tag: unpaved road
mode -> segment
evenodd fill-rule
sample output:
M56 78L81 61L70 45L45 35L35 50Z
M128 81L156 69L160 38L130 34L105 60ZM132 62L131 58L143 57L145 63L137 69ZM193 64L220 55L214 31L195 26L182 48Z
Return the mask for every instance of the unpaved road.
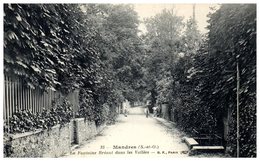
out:
M97 136L95 138L88 140L85 144L74 150L70 153L63 157L112 157L120 158L135 157L149 158L158 157L169 158L190 157L188 154L189 151L187 146L181 140L185 135L176 128L175 129L174 125L161 118L155 118L150 115L148 119L145 116L143 107L135 107L129 109L129 114L127 117L120 115L117 120L116 124L108 126ZM193 157L226 157L222 154L203 154L190 156Z
M85 144L74 150L69 154L64 157L68 157L123 157L151 157L151 155L157 157L186 157L189 155L187 153L188 149L186 145L180 141L183 135L176 129L170 127L170 129L161 122L156 119L152 117L146 118L144 112L144 108L140 107L129 108L129 114L126 118L122 115L119 116L118 121L115 125L111 125L106 127L103 132L96 137L86 142Z

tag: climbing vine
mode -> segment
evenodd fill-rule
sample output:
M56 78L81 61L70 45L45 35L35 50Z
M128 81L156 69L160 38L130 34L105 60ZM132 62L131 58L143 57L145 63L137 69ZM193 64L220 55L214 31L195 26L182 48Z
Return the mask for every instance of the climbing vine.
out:
M58 91L65 95L78 88L80 94L80 110L76 113L76 117L83 117L95 122L98 124L103 123L107 120L108 112L114 112L114 108L102 107L105 105L112 106L117 105L122 102L125 98L130 98L134 88L139 87L138 81L142 74L140 69L136 69L136 65L140 66L140 63L130 62L134 57L134 54L140 53L140 48L138 44L133 44L134 41L140 42L137 35L138 18L131 5L75 4L4 4L4 71L5 75L16 76L23 79L26 87L33 89L37 87L43 90L50 89ZM28 114L34 117L28 110L24 110L22 114ZM20 116L19 121L23 121L20 113L17 113L16 118ZM110 119L116 119L115 114L110 114ZM136 84L128 84L133 80Z
M215 133L223 136L224 130L224 118L229 118L229 132L227 138L227 146L230 150L230 155L237 156L237 133L236 128L237 122L236 118L238 113L240 122L239 143L240 144L239 153L241 157L256 157L256 9L255 5L222 5L219 10L210 15L208 39L205 40L203 44L194 56L193 61L189 59L193 56L181 58L172 71L174 80L172 90L172 107L176 113L175 119L185 130L191 133L194 128L201 133L213 134ZM237 99L237 80L240 82L239 99ZM236 101L239 100L239 113L236 112ZM239 65L240 78L237 79L237 65ZM227 117L228 113L232 115Z

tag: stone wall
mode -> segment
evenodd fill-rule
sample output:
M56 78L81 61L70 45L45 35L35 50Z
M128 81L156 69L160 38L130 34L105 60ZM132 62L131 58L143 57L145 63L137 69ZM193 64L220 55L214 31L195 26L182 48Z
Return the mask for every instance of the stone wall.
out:
M63 126L58 125L53 127L49 130L40 130L33 132L28 132L21 134L17 134L13 135L8 139L4 139L5 152L4 157L34 157L32 158L39 157L58 157L70 152L72 144L77 144L81 145L87 140L92 138L102 131L106 125L106 123L96 128L95 122L85 121L84 118L78 118Z
M85 121L84 118L78 118L74 120L75 132L75 143L77 144L81 144L85 141L93 137L97 134L95 122Z
M88 121L86 120L85 122L84 118L79 118L74 120L75 132L75 143L80 145L81 144L85 143L83 142L85 141L92 138L102 131L106 125L107 124L104 124L100 126L96 127L95 122Z
M55 126L48 130L41 130L33 132L29 132L21 134L16 134L11 136L9 141L8 139L4 142L5 146L8 146L6 150L9 150L9 153L5 154L5 157L57 157L69 152L70 152L70 147L71 145L70 140L70 136L71 124L65 124L67 125L61 127L60 125Z

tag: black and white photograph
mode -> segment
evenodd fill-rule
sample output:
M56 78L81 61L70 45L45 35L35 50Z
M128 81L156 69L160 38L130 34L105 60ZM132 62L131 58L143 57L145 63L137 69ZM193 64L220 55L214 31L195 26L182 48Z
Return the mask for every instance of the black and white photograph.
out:
M54 2L28 3L29 2L2 2L2 38L1 45L2 49L1 104L3 148L3 159L18 158L83 158L87 160L93 158L180 158L257 158L256 71L257 3L201 3L194 1L189 3L161 2L156 3L123 1L115 3L107 1L102 3L85 1L81 3Z

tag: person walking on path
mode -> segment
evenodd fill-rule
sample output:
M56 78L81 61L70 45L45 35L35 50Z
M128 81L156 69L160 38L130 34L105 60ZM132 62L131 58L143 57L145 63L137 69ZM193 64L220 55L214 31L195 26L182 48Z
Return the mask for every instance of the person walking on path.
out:
M126 107L124 110L124 116L127 117L128 111Z
M146 118L148 118L149 114L149 110L150 109L146 108L145 109Z

